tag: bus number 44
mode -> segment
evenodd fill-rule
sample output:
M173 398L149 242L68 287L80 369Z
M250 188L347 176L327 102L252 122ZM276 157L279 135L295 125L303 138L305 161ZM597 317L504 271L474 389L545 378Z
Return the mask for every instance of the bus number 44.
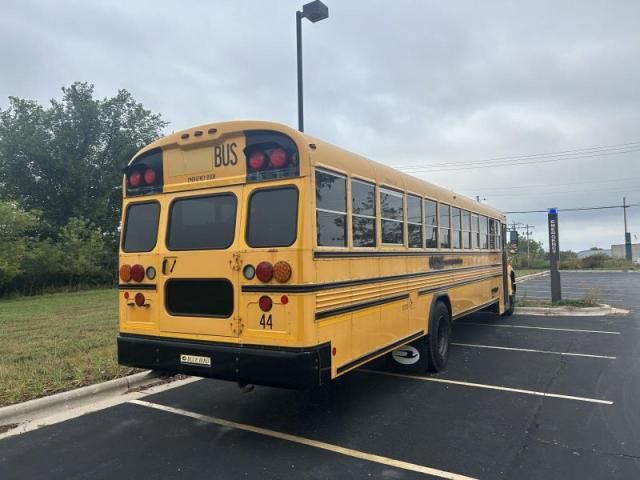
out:
M262 314L259 324L261 325L263 329L272 329L272 316L271 314L265 315L267 314Z

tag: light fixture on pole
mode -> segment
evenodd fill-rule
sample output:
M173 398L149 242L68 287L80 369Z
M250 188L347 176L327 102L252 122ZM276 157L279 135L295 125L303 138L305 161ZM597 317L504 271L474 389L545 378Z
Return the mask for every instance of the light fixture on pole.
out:
M307 4L303 5L302 11L296 11L296 18L297 52L297 75L298 97L298 130L304 132L303 105L303 92L302 69L302 34L301 30L302 24L302 19L307 17L313 24L329 17L328 7L319 0L316 0Z

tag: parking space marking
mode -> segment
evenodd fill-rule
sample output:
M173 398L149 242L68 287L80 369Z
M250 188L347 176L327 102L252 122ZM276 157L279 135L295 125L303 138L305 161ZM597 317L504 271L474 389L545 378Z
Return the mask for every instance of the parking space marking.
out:
M177 408L141 400L131 400L130 403L171 413L228 428L236 429L283 440L348 456L400 469L434 476L452 480L477 480L470 477L430 467L402 461L391 458L359 451L340 446L268 429L222 419Z
M485 323L465 322L459 322L460 324L474 326L481 326L501 328L513 328L530 329L567 332L584 333L607 334L611 334L618 335L621 333L618 331L606 331L596 330L574 329L565 328L547 327L530 326L516 325L494 324Z
M432 382L457 385L470 387L479 388L538 396L570 400L609 405L613 405L613 401L584 397L565 395L552 393L513 388L494 385L483 384L430 377L424 377L420 376L370 370L362 368L359 372L376 374L409 379Z
M536 353L548 354L552 354L566 356L586 357L613 360L614 360L618 357L613 356L609 356L568 352L563 352L540 350L532 349L497 346L490 345L470 344L451 342L451 345L466 347L512 351Z

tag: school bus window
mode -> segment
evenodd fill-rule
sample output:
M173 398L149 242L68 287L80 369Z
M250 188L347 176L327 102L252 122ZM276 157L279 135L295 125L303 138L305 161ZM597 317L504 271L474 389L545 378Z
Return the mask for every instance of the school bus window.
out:
M451 210L452 228L452 248L461 249L461 210L453 206Z
M268 247L290 246L296 241L297 233L298 203L298 190L294 187L280 187L282 188L265 189L256 191L250 196L246 238L248 246L255 248Z
M437 206L436 202L429 200L425 200L425 213L426 235L426 248L438 248L438 234L437 211Z
M385 189L380 189L381 220L382 244L393 244L404 245L404 220L403 216L404 202L403 194Z
M490 231L489 247L490 249L494 249L498 247L496 247L497 225L497 221L493 219L489 219L489 233Z
M462 213L463 247L465 249L471 249L471 219L470 212L464 210Z
M375 186L372 184L353 179L351 182L352 202L352 223L353 247L375 247L376 243L375 198Z
M450 219L450 206L445 204L439 204L439 216L440 238L440 248L451 248L451 242Z
M423 248L422 233L422 203L420 198L409 195L407 197L407 212L408 234L408 246L412 248Z
M489 249L488 236L488 217L482 215L480 218L480 247L482 249Z
M316 186L316 207L317 241L317 246L334 246L343 247L347 245L346 219L347 215L346 179L344 176L317 169L315 174Z
M130 204L127 208L122 250L125 252L147 252L153 250L156 244L160 207L159 203L153 202L140 203Z
M480 243L479 222L479 216L476 214L471 214L472 236L471 234L472 242L472 248L475 249L479 248Z
M195 250L226 249L233 243L235 227L237 204L236 197L230 193L212 196L184 198L178 199L171 204L167 237L167 249L172 250Z

